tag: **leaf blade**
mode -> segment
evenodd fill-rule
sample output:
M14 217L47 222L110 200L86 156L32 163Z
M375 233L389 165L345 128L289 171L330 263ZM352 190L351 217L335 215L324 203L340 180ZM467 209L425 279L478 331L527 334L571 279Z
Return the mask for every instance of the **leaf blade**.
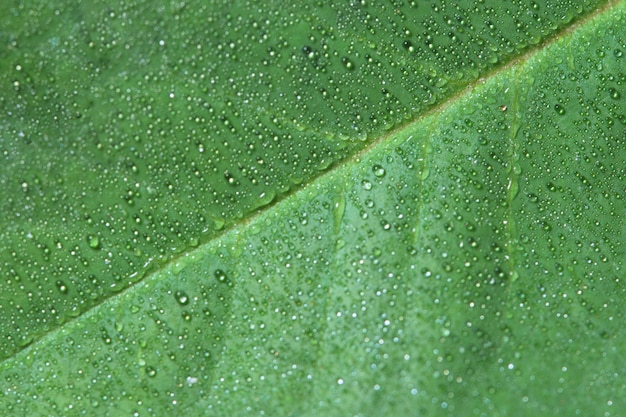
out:
M511 230L507 230L494 222L500 219L507 219L511 217L507 212L508 209L500 204L500 200L507 202L508 199L512 205L516 200L512 198L507 188L510 179L506 169L514 159L515 153L510 140L503 141L492 140L487 142L497 144L496 156L501 156L499 162L502 167L491 174L486 165L481 165L482 173L472 174L471 171L459 176L455 172L463 172L467 168L463 165L479 146L468 138L456 133L448 127L457 123L461 129L462 123L456 121L459 114L463 114L467 110L462 107L468 103L460 101L455 103L453 110L448 109L445 115L430 118L421 122L419 126L411 126L380 144L377 148L362 156L365 161L358 165L347 164L340 172L351 171L351 174L331 173L332 177L323 178L319 181L325 185L316 191L316 187L310 187L298 193L298 199L318 201L316 205L312 203L304 209L299 204L293 204L291 199L275 207L275 212L267 213L256 219L250 228L237 229L224 237L224 242L213 242L210 246L217 246L215 254L207 254L209 261L205 261L205 270L211 270L225 258L232 258L232 262L227 265L237 265L241 275L234 274L237 278L237 284L232 291L240 291L236 296L232 294L232 302L235 303L237 299L241 310L254 307L245 305L250 301L250 295L263 294L264 301L275 297L278 300L270 305L278 309L277 314L282 317L284 311L287 318L289 312L298 313L300 311L296 302L289 296L303 292L305 300L300 302L306 306L313 306L317 298L326 299L328 304L319 310L316 307L310 307L314 310L301 317L297 317L297 320L311 320L313 322L308 327L317 325L314 318L321 317L333 317L329 312L334 312L334 317L338 317L324 331L322 338L324 347L320 348L322 353L304 349L300 342L282 340L279 332L269 337L274 344L265 342L262 344L273 348L268 357L253 357L259 360L259 363L266 363L269 366L279 364L286 378L278 372L271 374L273 388L266 391L261 399L261 405L255 405L253 398L248 398L248 392L256 392L256 379L247 382L247 379L244 378L245 364L237 361L240 351L237 349L222 349L223 361L213 368L217 381L221 376L226 379L213 396L205 397L201 405L215 406L218 404L231 412L236 412L242 404L249 404L251 407L263 407L263 404L277 410L293 410L292 408L309 411L306 405L302 408L294 404L298 404L300 399L291 385L295 381L300 381L303 391L316 393L313 398L332 398L340 394L341 398L350 398L362 392L363 387L367 386L373 394L372 405L383 403L387 407L408 407L406 404L413 404L411 399L405 403L394 405L391 400L394 394L377 396L375 385L377 373L364 368L362 359L372 358L373 353L377 349L383 350L390 342L378 343L375 336L383 336L385 327L392 326L392 329L399 330L401 326L384 325L386 318L371 332L373 333L365 343L362 339L362 334L349 330L355 325L343 313L346 311L352 313L352 303L359 299L357 285L367 285L367 279L350 284L347 281L349 277L338 267L343 263L348 270L354 266L351 263L345 265L346 260L354 261L358 265L359 257L368 265L363 268L371 278L379 274L379 268L374 262L376 257L382 257L384 263L400 260L400 266L394 266L392 269L405 272L412 280L419 280L404 269L410 267L414 255L408 252L402 255L395 254L391 258L379 254L372 236L369 236L371 229L373 236L382 236L381 234L388 231L385 227L388 225L390 230L396 235L385 237L386 240L394 240L416 244L425 251L419 253L428 253L428 246L442 244L443 237L450 235L450 241L453 241L455 226L472 229L472 225L466 225L464 220L454 220L452 208L443 206L443 202L434 198L438 196L440 184L435 183L435 178L447 184L452 196L466 193L484 196L492 193L478 187L478 183L471 181L472 178L486 178L495 183L496 198L490 200L488 207L477 210L472 215L488 219L487 225L473 225L474 229L479 231L475 233L486 242L493 242L500 246L500 250L494 253L501 253L496 257L502 265L507 266L506 255L515 254L516 248L508 249L512 237L490 238L495 226L501 235L511 234ZM415 326L406 326L403 330L409 332L418 340L422 331L434 345L438 345L438 339L442 336L449 338L463 333L463 318L469 310L462 309L465 295L460 292L464 285L460 285L455 290L456 297L451 296L449 298L455 307L452 312L456 314L457 320L451 320L451 328L445 327L446 320L436 323L442 327L431 326L433 322L441 319L441 312L435 308L427 312L411 311L410 306L416 305L429 305L429 296L437 295L437 290L445 291L445 285L429 287L424 285L424 294L402 294L402 291L389 287L383 298L388 294L402 300L397 303L407 309L407 313L396 310L393 313L395 322L401 321L400 316L408 315L409 312L421 318ZM316 214L315 230L310 230L313 226L309 225L307 233L301 232L310 238L305 240L310 243L301 247L309 254L310 262L318 261L314 264L325 265L311 271L309 265L294 261L289 262L284 253L288 254L292 251L288 244L295 239L287 235L283 241L272 240L268 236L281 236L284 230L290 230L295 220L300 220L306 213ZM337 182L341 182L340 178L363 178L371 184L368 186L360 181L353 188L346 192L345 207L340 218L342 222L342 230L346 232L346 236L355 235L342 247L341 244L332 244L331 246L314 243L317 235L335 236L336 217L332 208L338 201L332 196L333 187ZM488 82L489 88L494 88L495 93L485 94L484 99L491 97L494 101L486 107L475 111L489 114L481 119L486 126L493 127L493 132L499 132L499 126L504 125L505 138L509 139L513 129L505 123L510 114L508 107L504 113L500 109L501 104L496 101L501 98L508 98L504 85L497 85L502 77L498 76ZM415 165L424 164L423 156L428 156L426 165L430 165L430 173L422 179L425 170L423 168L417 177L422 185L420 191L423 195L403 194L402 188L386 186L390 183L402 183L400 179L403 172L405 176L412 175L415 176L415 171L407 166L412 162ZM129 384L141 384L146 382L133 376L144 371L138 369L143 368L135 362L132 354L120 352L118 348L97 347L96 352L102 365L105 365L105 353L108 350L116 353L116 357L127 357L126 365L118 366L122 370L130 371ZM249 391L238 397L230 389L226 398L232 398L230 407L219 400L225 396L230 382L232 386L236 385L233 379L231 382L228 372L220 371L221 367L233 362L236 375L243 374L239 383L246 379ZM427 400L438 398L439 390L429 391L428 386L416 384L411 380L411 376L402 375L401 370L390 371L392 376L400 372L399 384L410 389L416 388L418 399ZM368 304L377 306L372 308L373 313L364 313L365 317L357 321L364 328L372 326L380 312L386 310L384 302L390 301L387 299L380 301L374 290L368 293ZM106 305L118 305L117 308L122 312L128 305L132 305L131 300L142 287L151 285L152 282L161 280L155 276L110 301ZM321 290L317 289L314 281L305 285L308 292L298 288L300 281L296 279L286 279L286 277L298 277L297 273L287 272L289 268L298 268L303 279L306 279L307 273L320 277L320 281L327 283ZM166 308L162 310L179 312L175 309L182 307L184 311L187 307L177 306L175 292L180 290L172 287L168 288L167 282L161 282L163 289L154 293L166 294ZM402 155L412 155L404 162L399 167L384 161L392 153L391 143L405 146L404 154L397 153L402 161ZM315 333L304 337L303 329L289 324L289 319L279 319L276 321L286 326L287 334L308 340L312 345L317 336ZM264 274L257 272L255 276L262 275L268 277L265 281L270 281L270 283L264 282L268 286L264 289L261 283L248 282L242 278L249 265L257 265L256 268ZM176 384L180 389L180 396L191 403L195 402L185 396L183 387L189 385L186 378L189 377L193 379L195 376L185 375L182 371L173 371L177 363L175 360L170 361L173 363L171 373L176 376ZM516 282L523 287L519 279L501 289L497 287L477 294L495 297L493 293L502 299L509 297ZM421 259L420 267L431 266L429 277L437 274L437 269L445 274L448 265L433 259ZM441 206L441 214L451 214L451 231L433 229L443 223L436 219L436 206ZM242 328L239 322L231 317L229 333L239 333L237 339L245 341L249 329ZM503 324L498 321L489 323L491 331L487 333L489 338L499 341L498 336L506 335L506 330L499 327ZM110 313L103 307L94 311L93 315L100 315L100 319L108 323L110 329L115 329L115 323ZM433 371L439 371L439 374L448 377L444 366L452 364L456 369L463 369L464 363L459 364L443 356L443 364L439 370L438 365L432 367ZM123 396L124 389L116 385L106 387L117 395L111 395L131 407L132 399ZM255 231L262 236L258 238L255 247L257 254L246 254L244 243L247 242L249 236L253 240ZM380 212L368 206L367 197L360 197L368 194L376 195L375 208L377 203L384 207L386 213L393 214L381 215ZM483 349L481 353L488 355L479 362L488 368L497 366L487 360L496 353L492 353L499 348ZM43 360L36 357L41 355L35 354L40 346L36 346L27 354L24 362L34 361L39 364ZM505 390L498 402L498 410L504 410L512 393ZM56 407L67 407L68 399L61 396L59 401L49 397L50 405L55 404ZM76 379L88 382L86 377L76 377L77 369L69 366L66 378ZM407 219L410 219L419 226L420 232L416 234L411 230L403 230L404 225L410 222ZM307 385L306 370L317 370L312 388ZM262 265L269 253L275 253L274 257L279 265ZM458 348L458 336L455 342L442 343L443 347L453 354L455 347ZM57 352L59 352L59 360L63 358L65 344L59 335ZM190 262L188 265L181 265L182 270L178 272L179 276L186 274L185 268L191 269L201 261ZM82 336L91 344L98 337L92 330ZM165 321L177 323L185 330L185 325L180 318L174 318L175 313ZM464 338L464 343L471 344L472 340L480 341L482 336L476 334ZM422 205L417 205L415 208L405 203L409 199L423 199ZM140 322L152 320L154 323L152 332L159 335L158 319L140 320ZM174 342L170 339L163 339L163 345L174 351ZM435 160L434 158L437 152L448 152L450 157ZM159 402L165 410L175 406L169 404L169 399L166 398ZM466 395L472 397L470 386L467 381L458 392L468 390ZM290 367L294 363L304 366L305 370L290 371ZM428 143L433 150L424 150L413 143ZM427 131L429 139L408 141L411 132L416 138L423 138ZM545 404L538 400L533 400L531 395L531 407L540 407ZM461 178L469 179L466 187L459 187L457 180ZM148 301L144 301L144 315L153 310ZM156 275L166 275L177 268L173 265ZM189 283L190 286L196 285L195 291L186 290L190 294L203 292L197 287L200 283ZM354 408L354 403L339 404L338 413L342 410L341 407ZM359 370L359 374L350 380L350 368ZM269 394L277 392L287 395L279 400ZM370 257L353 256L357 248ZM89 317L82 318L65 329L73 328ZM353 231L351 225L360 221L367 224L365 226L355 227ZM430 223L418 219L430 214L432 217ZM367 213L369 209L369 218L363 219L359 207ZM121 336L129 340L139 339L138 332L135 332L133 337ZM220 303L210 301L214 298L205 299L204 304L212 305ZM348 354L343 354L347 346L356 349L356 354L348 349ZM375 282L385 286L386 281L380 277ZM376 175L381 172L376 166L384 167L385 172L382 176ZM538 181L536 178L526 178L526 184ZM264 231L265 227L272 227L276 229L273 233ZM395 356L392 357L400 359L399 349L393 350ZM324 410L324 407L331 404L310 405ZM195 382L188 389L202 388ZM197 271L189 276L202 276L203 272ZM262 253L259 248L275 245ZM444 169L435 164L442 162L448 167ZM613 153L618 162L622 156L619 153ZM614 186L619 184L614 176L611 183ZM391 377L385 379L391 385L395 379ZM400 361L390 361L390 365L404 363ZM434 407L432 404L422 403L422 407ZM423 207L423 203L428 202L430 211ZM293 211L299 212L300 216L290 216ZM367 404L362 406L362 412L368 411ZM363 385L354 385L355 380L362 381ZM285 349L274 348L274 345L286 346ZM408 213L398 212L397 205ZM317 361L310 361L309 356L315 357L317 355ZM332 262L329 262L331 258L338 265L331 267ZM519 103L519 98L512 97L514 103ZM263 234L269 243L262 243ZM438 252L444 251L441 246L435 248ZM383 363L373 362L384 369ZM305 193L317 194L308 198ZM421 374L427 381L430 375ZM478 154L485 159L492 156ZM490 215L490 210L501 215ZM456 271L454 262L449 267ZM429 129L422 129L421 125L429 126ZM200 252L207 252L208 248L202 248ZM503 377L505 382L510 382L507 376ZM207 388L211 382L204 381ZM534 224L522 217L522 219L528 221L529 226ZM331 278L339 277L336 283ZM457 254L457 265L461 257ZM174 280L168 278L170 286ZM116 332L123 335L126 330ZM252 352L254 343L249 344ZM619 230L613 230L613 234L619 233ZM201 361L195 369L200 369ZM449 394L442 390L441 395ZM478 267L479 272L485 265ZM271 271L278 268L281 272ZM224 316L228 316L228 312L223 312ZM492 395L497 401L498 395ZM558 404L558 398L552 404ZM402 220L397 215L403 214ZM471 242L464 242L471 247ZM219 344L215 351L220 351ZM411 366L416 367L416 363L411 363ZM471 381L471 374L466 372ZM162 365L168 368L167 362ZM484 252L486 248L478 248ZM357 274L355 269L351 275ZM341 312L341 316L337 316L337 312ZM621 149L618 142L617 150ZM511 111L516 107L511 105ZM505 271L505 277L510 271ZM403 197L405 202L400 204ZM287 263L293 264L288 268ZM271 316L271 312L264 313ZM406 339L402 343L409 343ZM140 389L147 389L139 385ZM440 409L441 403L436 405ZM618 291L619 287L612 288ZM348 295L344 294L347 288ZM347 342L353 339L354 343ZM200 361L200 358L191 358ZM501 375L495 372L492 375ZM128 392L137 392L129 389ZM592 33L595 31L590 29L589 32ZM484 392L490 393L486 388ZM226 298L231 297L231 295L226 295ZM511 168L511 172L514 172L514 168ZM276 226L276 222L282 226ZM229 250L234 246L235 250ZM620 252L614 252L614 256ZM406 290L406 286L400 288ZM198 343L198 339L192 339ZM413 394L410 391L407 396ZM489 312L492 307L487 308ZM494 275L497 281L497 274ZM438 132L443 131L443 135ZM425 317L420 317L422 313ZM493 332L496 336L491 336ZM514 354L513 351L507 353ZM413 368L417 372L418 368ZM230 337L236 338L231 334ZM420 210L413 211L416 208Z

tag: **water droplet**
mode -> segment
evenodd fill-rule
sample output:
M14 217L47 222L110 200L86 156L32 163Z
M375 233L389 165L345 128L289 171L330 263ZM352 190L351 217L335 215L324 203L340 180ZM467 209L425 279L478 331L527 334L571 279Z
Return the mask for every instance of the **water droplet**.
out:
M344 67L350 71L352 71L356 69L354 62L347 57L343 57L342 56L341 61Z
M533 203L537 203L539 201L539 197L537 195L533 193L529 193L528 196L530 202Z
M609 94L612 99L618 100L621 96L620 92L617 89L613 88L609 88Z
M233 176L229 171L225 171L224 173L224 177L228 184L233 186L238 185L237 182Z
M302 47L302 52L307 58L312 59L315 57L315 51L310 46L306 45Z
M98 237L96 236L88 236L87 239L90 248L95 249L99 249L100 245L100 242Z
M189 298L187 294L183 291L178 290L175 294L176 301L181 305L184 305L182 306L189 304Z
M554 107L554 108L558 115L562 115L561 116L565 114L565 109L560 104L556 104Z
M508 184L507 188L509 189L509 194L511 199L513 199L518 195L519 191L519 185L518 181L514 178L510 178Z
M380 165L374 165L372 169L373 172L375 176L380 177L384 177L386 173L385 169Z
M372 184L371 182L367 180L363 180L362 183L363 188L368 191L372 189Z
M63 281L59 280L57 280L56 283L56 285L59 291L63 294L67 294L68 292L68 288Z
M112 340L107 331L105 328L101 328L101 337L104 343L107 344L107 345L112 343Z
M214 273L216 279L221 283L227 283L229 282L228 277L224 271L220 269L216 269Z
M153 378L151 377L155 377L157 373L156 369L150 366L148 366L145 368L146 374L147 376Z

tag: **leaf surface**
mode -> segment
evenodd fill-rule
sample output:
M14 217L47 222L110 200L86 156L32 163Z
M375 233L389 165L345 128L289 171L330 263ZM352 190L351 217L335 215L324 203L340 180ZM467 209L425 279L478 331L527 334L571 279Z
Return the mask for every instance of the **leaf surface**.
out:
M617 415L624 409L620 328L624 307L625 204L624 3L503 5L499 2L387 5L265 5L182 3L161 5L139 2L113 6L36 3L26 11L16 1L2 27L0 140L3 150L0 310L3 335L0 404L5 415L253 415L530 415L537 412L564 415Z

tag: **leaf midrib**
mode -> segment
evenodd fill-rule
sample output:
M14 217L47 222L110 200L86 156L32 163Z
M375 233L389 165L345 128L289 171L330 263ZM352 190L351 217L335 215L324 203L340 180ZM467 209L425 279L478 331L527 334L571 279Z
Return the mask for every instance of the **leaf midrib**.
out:
M222 231L192 250L184 251L153 269L145 272L141 278L120 291L103 298L79 315L69 319L59 326L53 328L35 337L33 341L0 361L0 368L16 359L16 357L49 339L81 318L89 317L110 300L123 296L152 277L159 275L161 271L165 270L185 257L201 251L231 233L236 233L270 211L276 206L283 204L314 186L324 179L352 164L357 164L366 155L400 133L417 125L427 118L436 114L441 113L464 98L470 96L475 89L483 85L500 74L528 60L548 48L559 40L578 30L592 21L618 7L625 0L620 0L614 3L610 1L584 17L574 20L553 34L507 62L488 71L482 76L469 83L462 89L451 95L426 111L415 115L387 132L382 132L359 151L345 157L332 165L327 169L314 176L306 183L301 184L278 196L270 203L252 212L238 222L225 227Z

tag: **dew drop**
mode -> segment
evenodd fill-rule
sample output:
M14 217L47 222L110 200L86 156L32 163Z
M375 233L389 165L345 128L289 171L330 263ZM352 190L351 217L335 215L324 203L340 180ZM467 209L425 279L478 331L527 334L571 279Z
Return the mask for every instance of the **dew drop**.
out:
M63 294L67 294L68 292L68 288L64 282L60 280L56 280L56 285L59 291Z
M610 97L615 100L616 100L620 99L621 95L619 91L617 89L613 88L609 88L608 92L609 92Z
M226 181L229 185L237 185L236 181L232 174L228 171L225 171L224 173L224 177Z
M371 182L367 180L363 180L362 183L363 188L368 191L372 189L372 184Z
M561 116L565 114L565 109L560 104L556 104L554 107L554 108L557 113L557 114Z
M374 165L372 169L373 172L375 176L380 177L384 177L386 173L385 169L380 165Z
M216 269L214 273L215 278L221 283L228 283L228 277L224 271L220 269Z
M183 291L179 291L176 291L175 296L177 302L182 306L189 304L189 298L187 294Z
M100 242L98 237L96 236L89 236L87 237L87 241L88 243L90 248L95 249L99 249L100 247Z
M343 57L342 56L341 61L343 65L347 70L351 71L355 70L356 67L353 61L347 57Z
M157 373L156 369L150 366L147 366L145 370L148 377L155 377Z
M535 194L533 193L529 193L528 196L529 201L532 203L537 203L539 201L539 197Z
M510 197L513 199L518 195L519 191L519 184L517 180L515 179L510 179L507 187L509 190Z

